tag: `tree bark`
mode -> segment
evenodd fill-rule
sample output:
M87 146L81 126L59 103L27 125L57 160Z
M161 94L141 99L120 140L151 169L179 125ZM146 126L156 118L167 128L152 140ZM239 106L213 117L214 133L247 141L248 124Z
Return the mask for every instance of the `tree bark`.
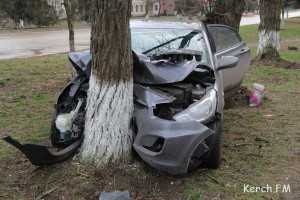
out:
M207 19L206 21L207 23L220 24L224 24L232 27L238 31L239 31L240 24L243 12L245 11L245 0L215 0L215 4L214 8L211 12L206 14Z
M131 47L131 39L130 35L129 22L131 14L131 0L92 0L92 6L93 10L91 43L92 63L92 71L90 79L87 103L87 109L84 135L85 136L80 155L82 161L90 163L99 168L118 162L125 162L129 160L132 147L133 138L131 128L131 122L133 110L133 73Z
M69 0L64 0L64 5L66 12L67 17L67 21L69 32L69 44L70 52L74 52L75 50L75 40L74 23L74 17L75 9L74 2L72 2Z
M257 52L257 56L258 60L267 59L277 59L280 57L278 51L280 47L280 26L281 20L280 16L281 14L281 10L282 0L260 0L259 10L260 14L259 37L259 43Z

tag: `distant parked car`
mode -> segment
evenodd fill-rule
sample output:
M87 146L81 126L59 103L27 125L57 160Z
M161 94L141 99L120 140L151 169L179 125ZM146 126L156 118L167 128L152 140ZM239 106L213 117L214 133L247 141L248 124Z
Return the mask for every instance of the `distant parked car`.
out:
M174 174L182 174L196 168L201 164L211 168L218 168L221 161L221 152L223 129L224 92L228 95L239 87L250 64L250 51L237 32L228 26L218 25L193 24L169 22L151 22L133 21L131 24L134 71L134 93L135 109L133 123L135 130L135 138L133 146L135 150L146 163L159 170ZM51 138L53 146L63 149L58 152L54 152L43 146L27 146L21 145L16 141L9 137L5 139L25 153L32 163L38 165L51 164L62 161L73 155L83 139L86 100L91 68L91 56L89 52L71 53L69 59L79 74L67 86L60 95L57 102L53 121Z

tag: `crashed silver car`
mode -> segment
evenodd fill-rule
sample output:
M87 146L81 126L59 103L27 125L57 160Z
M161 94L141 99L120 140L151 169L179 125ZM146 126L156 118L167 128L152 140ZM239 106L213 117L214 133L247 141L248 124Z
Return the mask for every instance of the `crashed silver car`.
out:
M131 23L133 62L134 66L134 98L135 104L133 122L135 136L133 148L142 159L151 166L159 170L174 174L183 174L197 167L201 164L210 168L218 168L221 161L221 156L224 98L239 88L245 73L249 69L250 59L250 51L237 32L228 26L218 25L192 24L169 22L151 22L133 21ZM34 165L48 165L64 161L76 153L83 139L86 101L91 69L91 55L88 51L79 53L70 53L69 59L78 74L64 89L58 99L52 125L51 141L54 148L29 144L23 145L9 136L4 139L23 152Z

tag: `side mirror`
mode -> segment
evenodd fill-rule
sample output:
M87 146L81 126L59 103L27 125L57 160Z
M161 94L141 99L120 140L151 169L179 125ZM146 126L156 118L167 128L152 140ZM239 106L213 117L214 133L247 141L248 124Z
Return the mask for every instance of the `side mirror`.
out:
M218 58L217 65L218 63L217 70L220 71L226 69L233 68L238 64L239 60L239 58L234 56L222 56L219 60Z

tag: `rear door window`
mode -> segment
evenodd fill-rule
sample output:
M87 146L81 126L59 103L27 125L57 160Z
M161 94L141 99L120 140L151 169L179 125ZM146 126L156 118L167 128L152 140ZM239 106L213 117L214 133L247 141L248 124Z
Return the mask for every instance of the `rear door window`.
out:
M225 26L218 26L210 25L209 27L208 25L208 30L213 38L216 47L216 51L219 52L233 47L237 45L242 42L241 38L237 32L230 28Z

